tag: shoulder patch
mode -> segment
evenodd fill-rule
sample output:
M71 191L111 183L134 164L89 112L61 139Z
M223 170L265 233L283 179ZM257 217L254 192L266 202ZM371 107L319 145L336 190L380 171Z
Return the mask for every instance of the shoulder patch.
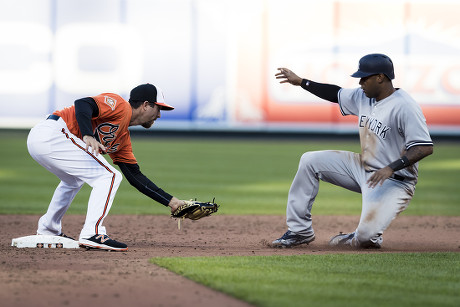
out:
M108 96L104 96L104 102L111 107L112 111L115 110L115 105L116 107L117 100L114 99Z

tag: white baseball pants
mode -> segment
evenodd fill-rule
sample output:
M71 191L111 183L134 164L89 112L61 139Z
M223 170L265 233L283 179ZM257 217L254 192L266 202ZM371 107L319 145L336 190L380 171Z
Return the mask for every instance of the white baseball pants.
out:
M381 236L384 231L398 214L406 209L413 196L415 189L415 182L400 181L390 178L384 181L383 185L369 188L366 182L372 173L365 171L360 158L360 154L346 151L330 151L305 152L300 160L298 171L293 181L289 192L286 215L286 219L289 230L295 233L303 235L311 235L314 231L312 225L311 210L319 188L319 180L327 182L362 194L362 210L360 220L351 245L360 246L369 242L380 244L383 240Z
M50 119L41 122L31 129L27 140L27 144L30 155L40 164L49 171L56 175L61 181L55 191L46 213L39 220L37 234L48 235L59 235L62 231L61 221L75 196L85 182L93 188L89 198L86 219L79 238L87 239L96 234L106 234L106 229L102 224L112 205L114 197L122 179L121 173L108 163L102 155L95 156L85 150L86 145L81 139L70 133L64 121L60 117L57 121Z

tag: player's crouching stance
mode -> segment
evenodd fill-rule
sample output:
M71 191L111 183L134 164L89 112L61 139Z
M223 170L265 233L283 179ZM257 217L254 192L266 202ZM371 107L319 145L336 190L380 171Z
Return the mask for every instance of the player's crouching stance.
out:
M328 243L333 246L348 246L364 248L380 248L383 241L383 233L397 215L407 208L413 196L418 175L418 161L433 153L433 144L428 131L425 118L419 106L405 91L393 87L394 71L393 64L390 58L382 54L369 54L359 60L359 69L352 76L360 79L361 88L351 89L343 89L336 85L322 84L298 77L295 73L285 68L279 68L276 78L281 79L280 83L288 83L299 86L321 98L339 104L342 115L358 115L358 122L362 154L344 151L322 151L305 153L300 160L298 171L292 183L288 197L286 216L288 231L280 238L272 242L272 246L289 247L312 242L316 237L312 225L311 210L319 188L319 179L362 194L362 211L358 226L353 232L334 236Z
M111 93L106 93L76 100L74 105L55 112L30 130L27 142L29 153L38 163L58 177L61 181L55 191L46 213L38 221L37 235L63 235L61 221L75 196L85 182L93 188L88 203L86 219L79 237L79 244L84 247L120 251L127 251L127 245L110 238L103 223L111 207L123 174L131 185L157 202L170 207L172 212L185 203L162 190L142 174L133 153L128 127L139 125L149 129L161 115L160 110L173 110L173 107L165 103L162 91L152 84L142 84L131 90L129 102L118 95ZM110 164L100 153L107 154L120 169L121 173Z

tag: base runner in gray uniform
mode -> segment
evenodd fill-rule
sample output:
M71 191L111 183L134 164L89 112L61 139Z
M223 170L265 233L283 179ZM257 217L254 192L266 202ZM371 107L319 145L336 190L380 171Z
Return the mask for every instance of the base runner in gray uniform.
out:
M316 237L312 224L311 210L319 188L319 179L362 194L362 210L360 220L356 229L349 233L341 233L331 238L329 244L334 246L339 245L367 248L380 248L383 241L383 233L398 214L406 209L413 197L418 175L418 161L433 153L433 144L428 131L425 118L419 106L404 90L393 87L394 72L393 63L388 56L381 54L369 54L359 60L359 69L352 76L360 79L361 88L343 89L336 85L324 84L301 78L287 68L279 68L276 77L280 82L299 86L321 98L339 104L342 115L357 115L361 147L361 153L331 150L304 153L301 157L298 170L289 191L286 214L288 230L282 237L272 242L273 247L289 247L312 242Z

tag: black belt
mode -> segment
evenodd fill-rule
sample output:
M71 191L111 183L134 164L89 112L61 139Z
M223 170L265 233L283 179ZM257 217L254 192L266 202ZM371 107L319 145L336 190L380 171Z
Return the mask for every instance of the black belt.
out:
M57 121L60 117L60 116L52 114L48 116L47 119L48 120L49 119Z
M407 179L403 176L398 175L396 174L392 174L394 175L390 176L390 178L400 181L403 181ZM367 173L374 172L374 171L365 170Z
M404 178L406 177L402 176L395 174L394 174L389 178L392 178L399 181L403 181L406 179Z

